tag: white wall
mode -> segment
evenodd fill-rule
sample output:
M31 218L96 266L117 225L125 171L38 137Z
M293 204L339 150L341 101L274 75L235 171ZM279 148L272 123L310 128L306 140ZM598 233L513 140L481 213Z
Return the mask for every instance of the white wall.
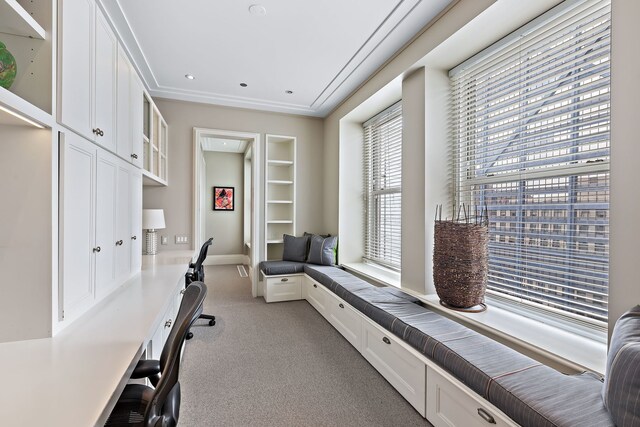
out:
M156 103L163 116L168 123L169 155L168 187L144 187L143 202L145 208L165 208L166 228L161 234L169 236L168 245L159 245L159 251L178 250L185 247L174 243L174 235L179 234L187 235L192 243L193 217L193 127L261 133L263 145L266 133L293 136L297 137L297 203L296 208L297 230L322 230L323 198L324 185L323 176L323 119L291 115L162 99L155 99ZM263 247L261 239L258 246Z
M39 130L25 126L0 126L1 139L0 144L0 211L0 286L2 290L0 298L0 342L40 338L51 336L52 314L52 283L57 283L52 278L52 202L52 143L51 130Z
M640 304L640 285L637 281L640 263L640 251L638 247L640 239L640 188L634 179L637 175L640 158L640 145L638 141L640 106L640 46L638 42L640 35L638 20L640 16L640 1L612 1L611 95L611 129L610 238L609 324L611 332L615 320L625 311L634 305Z
M235 255L243 253L244 215L244 154L237 153L205 152L204 155L206 167L206 184L203 190L205 194L205 238L214 237L213 244L208 251L208 255ZM213 190L214 186L234 187L234 211L213 211Z

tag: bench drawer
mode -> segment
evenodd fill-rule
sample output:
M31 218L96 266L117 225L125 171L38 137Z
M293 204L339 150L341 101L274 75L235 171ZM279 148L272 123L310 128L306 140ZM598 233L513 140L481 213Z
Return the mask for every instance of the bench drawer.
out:
M393 335L387 332L383 332L380 328L365 320L362 324L362 354L380 373L424 418L425 414L425 379L426 375L424 362L401 345Z
M436 427L454 427L458 426L473 427L487 427L491 426L504 427L513 427L518 426L503 413L455 379L447 378L431 367L427 367L427 385L426 418Z
M305 278L306 286L306 299L323 317L327 318L326 301L329 296L327 291L322 285L315 283L312 279Z
M283 301L297 300L301 299L301 276L280 276L276 277L265 278L265 288L264 296L267 303Z
M334 295L329 295L327 302L328 320L343 336L352 345L361 353L362 319L355 309Z

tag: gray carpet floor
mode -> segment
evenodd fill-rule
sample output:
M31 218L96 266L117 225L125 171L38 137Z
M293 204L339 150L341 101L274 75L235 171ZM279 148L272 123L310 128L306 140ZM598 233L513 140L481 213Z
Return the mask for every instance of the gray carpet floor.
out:
M202 319L192 329L195 338L187 342L180 377L182 396L180 426L425 426L429 425L361 355L306 301L296 301L266 304L263 298L252 298L250 279L240 277L236 266L212 266L205 269L205 280L209 291L205 304L205 313L216 315L217 324L212 328Z

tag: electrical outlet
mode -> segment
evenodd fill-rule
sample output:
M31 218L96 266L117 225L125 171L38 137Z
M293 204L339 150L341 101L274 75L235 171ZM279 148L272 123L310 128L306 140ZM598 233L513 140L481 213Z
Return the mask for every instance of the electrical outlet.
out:
M168 244L168 240L167 236L161 236L161 245L166 245Z

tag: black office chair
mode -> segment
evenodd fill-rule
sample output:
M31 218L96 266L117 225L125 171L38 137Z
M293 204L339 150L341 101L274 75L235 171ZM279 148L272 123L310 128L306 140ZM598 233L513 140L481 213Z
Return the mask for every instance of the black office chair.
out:
M149 378L155 388L137 384L126 385L105 425L110 427L127 426L139 426L143 427L162 426L172 427L177 425L179 416L180 400L180 383L178 382L181 350L190 327L202 312L203 304L207 291L206 284L199 282L193 282L185 291L175 323L164 346L159 360L141 360L134 370L131 378Z
M193 282L197 281L204 282L204 266L203 264L206 258L209 246L212 244L213 238L209 238L202 246L198 257L195 263L189 263L189 269L185 275L185 287L188 287ZM214 315L201 314L200 318L209 320L209 325L214 326L216 322ZM193 333L189 331L186 338L188 340L193 337Z

